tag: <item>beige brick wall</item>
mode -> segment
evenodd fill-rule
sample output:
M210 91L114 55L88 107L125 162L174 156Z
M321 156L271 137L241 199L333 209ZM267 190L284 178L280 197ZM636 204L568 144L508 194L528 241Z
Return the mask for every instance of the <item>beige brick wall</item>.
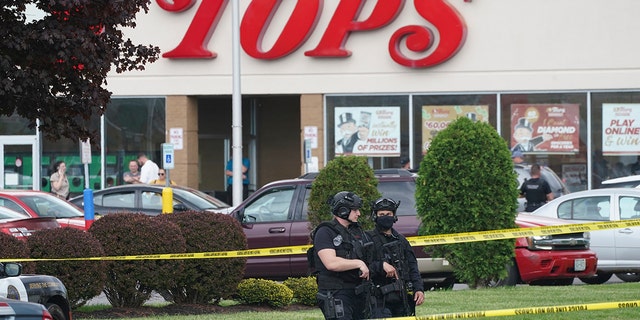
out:
M323 94L305 94L300 97L301 137L300 137L302 145L304 144L304 126L316 126L318 129L318 148L312 150L312 154L314 157L318 157L319 161L318 168L320 169L324 167L324 159L325 157L324 152L325 152L323 143L324 131ZM301 173L305 173L304 155L301 155L302 159Z
M196 98L187 96L167 96L166 101L166 141L170 142L169 131L172 128L183 128L183 150L174 150L175 162L175 168L169 172L172 180L178 184L198 189L199 180L198 121L198 107Z

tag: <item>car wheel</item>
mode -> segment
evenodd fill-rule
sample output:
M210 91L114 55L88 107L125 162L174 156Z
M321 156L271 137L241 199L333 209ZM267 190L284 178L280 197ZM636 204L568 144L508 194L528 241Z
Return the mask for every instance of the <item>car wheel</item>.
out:
M58 305L54 303L49 303L45 305L47 306L46 307L49 313L50 313L54 320L67 320L67 318L62 308Z
M503 279L498 279L492 280L488 283L488 287L515 286L520 280L519 271L515 262L511 264L507 265L506 270L507 268L507 277Z
M616 276L620 279L625 282L639 282L640 280L640 273L616 273Z
M583 282L589 284L602 284L606 282L611 278L613 274L611 273L602 272L598 272L594 277L584 277L578 278Z
M456 281L454 277L449 277L451 278L447 278L443 281L435 283L424 283L424 290L428 291L437 290L449 290L453 289L454 286Z

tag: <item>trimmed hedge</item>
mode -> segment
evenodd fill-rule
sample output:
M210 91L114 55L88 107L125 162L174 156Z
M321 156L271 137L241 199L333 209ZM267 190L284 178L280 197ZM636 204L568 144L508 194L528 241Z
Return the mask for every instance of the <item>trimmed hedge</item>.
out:
M186 243L179 227L175 224L138 213L114 213L106 215L95 221L89 231L99 240L108 256L141 255L172 253L184 253L186 249ZM149 299L152 291L176 286L178 280L184 272L184 260L138 260L136 261L108 261L107 266L107 279L104 292L110 303L115 307L140 307Z
M249 278L241 281L238 285L238 296L245 304L257 304L261 305L266 304L275 307L281 308L290 305L293 299L293 291L285 285L272 280Z
M175 286L166 288L162 293L166 300L178 303L199 303L203 304L212 302L217 303L222 299L231 297L236 291L237 285L243 277L246 258L213 258L209 259L188 259L184 261L184 271L178 277ZM247 242L240 223L234 218L228 215L218 214L207 212L183 212L179 213L159 216L158 219L172 222L179 226L186 242L186 252L192 253L197 252L211 252L247 249Z
M24 258L30 258L28 246L25 241L20 240L13 236L4 233L0 233L0 256L4 258L17 258L17 262ZM21 263L23 266L23 273L35 273L35 263L31 262L26 263Z
M300 304L306 305L313 306L317 305L317 301L316 296L318 289L317 285L316 278L312 276L308 277L298 278L289 278L282 283L293 291L293 296L296 302Z
M99 295L104 287L106 279L106 261L42 261L36 263L36 273L56 276L62 281L67 289L70 306L73 309L83 306L89 300ZM91 234L80 230L69 228L58 228L43 230L35 233L26 240L31 254L31 258L64 258L95 257L104 256L104 251L99 241Z

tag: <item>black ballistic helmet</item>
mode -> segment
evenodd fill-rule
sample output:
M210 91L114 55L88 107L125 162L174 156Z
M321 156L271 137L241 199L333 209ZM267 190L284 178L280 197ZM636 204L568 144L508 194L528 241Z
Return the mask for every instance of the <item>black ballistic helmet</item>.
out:
M377 218L377 212L381 210L388 210L393 212L396 222L397 220L396 211L400 204L400 201L397 201L397 202L392 199L388 198L379 198L371 203L372 211L371 215L371 219L375 222Z
M345 191L342 191L331 197L328 200L328 204L331 206L332 214L343 219L348 219L351 210L355 209L359 209L362 205L362 201L360 197L353 193Z

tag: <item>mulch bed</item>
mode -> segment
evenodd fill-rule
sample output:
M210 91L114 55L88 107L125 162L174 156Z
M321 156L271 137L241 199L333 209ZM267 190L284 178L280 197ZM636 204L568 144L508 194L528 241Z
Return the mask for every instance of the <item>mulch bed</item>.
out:
M223 307L214 305L171 304L163 307L157 307L143 306L139 308L111 308L103 310L84 312L77 311L73 313L74 319L116 319L140 317L149 317L167 315L196 315L216 313L233 313L247 311L254 311L259 312L279 310L282 311L294 311L315 309L316 307L301 305L291 305L286 308L274 308L269 306L249 305L241 305L227 306Z

